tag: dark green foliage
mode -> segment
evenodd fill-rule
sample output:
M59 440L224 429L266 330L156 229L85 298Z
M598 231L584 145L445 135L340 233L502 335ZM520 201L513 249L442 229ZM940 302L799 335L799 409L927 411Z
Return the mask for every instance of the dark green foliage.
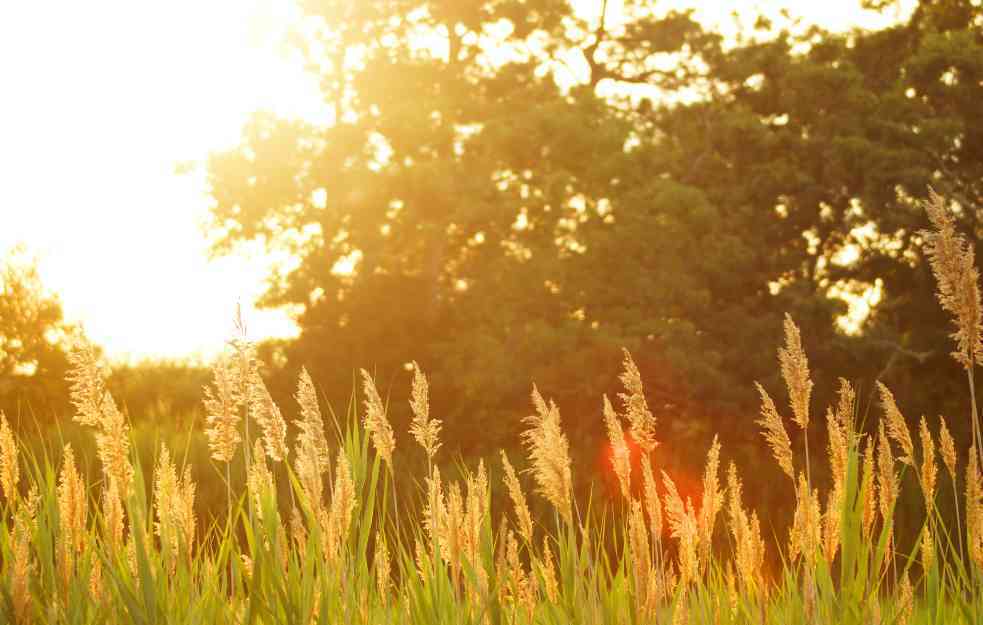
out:
M324 127L259 115L245 129L241 146L209 162L218 253L252 240L299 257L297 270L271 278L266 304L299 306L302 336L283 348L285 381L306 364L329 398L347 394L355 368L368 367L394 398L408 395L407 363L415 358L434 380L433 410L446 421L445 435L468 456L514 443L532 380L557 399L582 462L593 462L601 445L599 406L581 399L614 392L621 346L631 349L646 378L668 461L685 445L706 444L713 430L740 456L755 443L753 380L777 389L772 342L787 311L799 322L816 377L816 407L830 403L835 371L867 390L878 377L890 383L907 414L962 412L956 366L940 346L946 322L933 300L934 285L921 258L918 230L927 224L916 203L931 183L962 206L962 229L975 237L983 171L980 8L967 0L925 0L908 21L875 33L776 32L766 19L731 43L706 30L686 13L652 13L650 3L626 2L624 23L588 23L563 1L469 3L405 0L400 2L304 3L318 27L303 44L317 72L332 122ZM836 323L847 310L835 291L861 292L877 285L883 297L857 335L846 335ZM390 411L397 431L405 431L409 409L399 400ZM914 379L933 381L920 397L907 392ZM493 41L479 37L492 25L508 22Z

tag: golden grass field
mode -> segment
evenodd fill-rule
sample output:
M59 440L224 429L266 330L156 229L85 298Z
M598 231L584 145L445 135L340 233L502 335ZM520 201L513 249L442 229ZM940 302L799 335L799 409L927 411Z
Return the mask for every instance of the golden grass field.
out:
M602 416L611 443L611 467L621 491L615 501L588 503L574 498L572 463L559 409L533 386L523 442L526 458L495 457L463 469L460 481L441 477L441 422L430 415L428 379L415 363L410 403L414 418L409 432L428 468L415 492L394 489L396 438L371 374L361 371L360 401L341 419L324 419L314 380L304 371L297 381L298 418L289 426L263 382L254 346L241 335L213 367L214 380L203 396L212 461L226 479L227 515L213 520L195 519L196 475L207 468L175 462L180 455L161 444L155 466L141 466L132 450L130 425L106 387L103 367L93 346L81 339L73 351L71 381L76 421L92 430L102 478L87 484L70 445L37 456L18 442L5 416L0 427L0 554L2 561L0 620L11 623L476 623L715 623L980 623L983 619L983 482L974 372L983 355L978 274L970 248L957 232L941 198L934 196L925 206L934 228L922 235L938 284L939 302L954 317L954 356L967 373L966 413L972 421L972 441L954 441L943 419L921 419L914 434L888 387L877 385L878 418L860 419L855 388L841 379L838 402L817 419L811 400L812 379L797 325L788 317L778 357L788 408L760 386L762 454L770 453L788 481L781 483L796 511L789 536L763 535L758 515L742 502L742 467L720 466L726 453L715 441L708 451L699 495L682 496L674 478L651 463L659 432L633 358L625 352L619 397L602 399ZM912 545L894 539L895 508L906 473L924 501L921 531ZM944 496L957 495L954 519L940 513L941 481L952 481ZM808 458L808 435L825 435L825 458ZM491 481L504 483L510 505L492 507ZM548 501L553 514L534 519L528 503L533 496ZM833 478L828 490L816 488L811 475L821 465ZM802 429L807 444L801 451L793 448L788 429ZM641 449L641 463L633 465L627 436Z

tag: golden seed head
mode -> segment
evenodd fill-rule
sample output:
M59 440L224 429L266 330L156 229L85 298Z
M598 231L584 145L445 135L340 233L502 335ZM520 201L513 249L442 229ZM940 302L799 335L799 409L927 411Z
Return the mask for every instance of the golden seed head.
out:
M332 489L330 509L328 513L328 526L326 531L329 559L337 559L347 541L349 532L357 505L355 486L352 476L350 464L343 448L338 451L335 475L335 481Z
M897 476L894 469L894 460L883 422L879 423L878 442L877 465L878 472L877 489L879 505L881 516L885 524L890 523L893 517L893 507L899 493L899 485Z
M295 398L301 410L300 418L295 422L299 429L297 441L297 451L299 455L301 447L306 449L311 461L316 465L319 473L325 473L330 465L330 453L328 444L324 431L323 419L320 411L315 389L313 382L306 368L302 368L298 380L298 385Z
M76 557L84 551L86 540L86 523L88 508L87 494L84 482L76 467L73 450L67 443L64 448L64 456L58 484L59 534L58 539L60 559L60 566L63 582L66 588L75 572Z
M782 375L789 393L790 405L793 411L793 420L803 429L807 429L809 422L809 405L813 384L810 379L808 361L802 346L799 328L795 324L790 315L786 314L784 322L785 340L785 346L779 349L779 360Z
M956 329L952 336L958 348L951 355L967 369L980 362L983 355L983 342L981 338L982 322L978 271L975 266L973 247L956 229L954 217L947 209L944 197L931 190L929 200L921 203L934 229L920 232L924 240L924 250L938 284L937 296L943 308L952 315Z
M862 491L862 508L863 512L862 519L862 534L865 539L870 539L877 512L877 489L875 479L875 456L873 440L868 436L864 447L862 477L861 485Z
M415 360L412 364L414 373L410 403L411 409L414 416L410 428L410 433L414 438L424 449L428 457L432 461L441 444L439 438L442 422L438 419L431 419L429 413L429 389L427 379Z
M504 450L501 450L501 456L505 475L504 479L509 495L514 507L518 529L520 534L527 544L532 544L533 525L530 512L522 488L515 471L508 458Z
M549 541L548 537L544 536L543 543L542 571L544 580L544 589L548 600L552 603L556 604L559 599L559 584L557 579L556 568L552 551L549 545Z
M887 420L888 434L900 447L903 455L898 458L900 462L913 467L915 462L914 447L905 419L900 411L890 390L882 383L878 381L877 385L881 399L882 406Z
M463 549L470 564L475 567L480 567L480 550L481 530L486 516L488 491L487 482L483 461L480 460L477 475L473 475L469 472L467 476L465 507L465 518L461 528Z
M968 548L971 561L979 568L983 570L983 475L981 475L976 448L971 447L969 451L969 459L966 474L965 499L965 514L967 530Z
M715 436L707 457L703 480L703 490L701 507L698 519L700 554L701 564L704 570L709 566L710 552L716 518L723 505L723 493L721 492L718 478L719 464L720 444L717 437Z
M372 377L366 370L362 368L361 373L363 380L365 415L363 422L365 429L369 434L375 448L377 452L390 468L392 467L392 455L395 448L395 440L393 431L386 415L386 410Z
M623 403L624 411L631 425L630 432L633 439L646 453L651 453L658 444L655 438L655 429L656 421L655 417L649 408L645 397L640 373L629 351L624 348L624 370L620 377L622 383L625 389L619 396Z
M19 480L19 455L17 445L12 430L9 425L6 415L0 410L0 490L7 501L13 504L17 501L18 495L17 487Z
M391 577L391 564L389 551L384 534L380 532L376 534L375 546L374 565L378 595L383 602L387 602L390 588L392 584Z
M620 420L606 394L603 398L603 417L607 430L612 452L612 467L619 481L622 493L626 499L630 499L630 473L631 467L630 450L626 441Z
M530 471L536 480L540 493L553 505L568 524L573 525L572 508L572 475L568 441L561 428L559 408L551 401L548 406L535 387L531 396L538 413L524 419L531 426L521 435L530 455L531 465Z
M773 452L774 456L782 470L794 481L793 457L790 440L772 399L759 383L755 383L762 400L761 417L756 423L764 429L762 433Z
M796 491L796 505L790 539L790 556L793 560L800 555L805 556L811 563L818 554L822 544L820 503L817 489L810 490L808 482L804 473L800 473Z
M836 413L836 418L845 430L852 431L854 420L854 413L856 405L856 394L851 384L844 378L839 378L840 387L837 394L838 398Z
M930 516L934 508L934 503L938 469L935 458L935 445L928 427L924 415L920 422L920 427L919 431L922 451L922 464L921 471L919 475L920 483L926 503L926 509Z
M120 496L124 498L128 496L134 470L130 462L129 454L130 440L130 429L129 424L124 416L118 409L116 404L111 395L107 392L102 402L103 412L102 431L96 434L96 440L99 457L105 472L111 480L116 481Z
M125 510L116 480L110 479L107 486L103 488L102 495L103 517L107 533L107 540L114 550L118 550L124 546L125 520Z
M155 534L160 538L162 545L167 547L173 555L178 551L179 537L172 512L179 498L179 485L176 468L170 457L167 447L162 443L155 474L154 489L154 501L156 512Z
M649 535L645 522L641 502L631 499L630 504L628 532L631 557L634 567L634 577L636 605L641 613L647 612L646 606L649 593L649 586L653 581L650 577L652 556L649 541Z
M827 506L822 518L822 541L823 553L827 562L831 565L839 548L842 493L833 489L828 495L827 500Z
M254 513L262 523L263 515L263 507L262 503L264 494L269 493L274 493L274 485L273 476L266 462L265 450L261 441L255 440L252 458L247 474L247 488L251 497Z
M219 462L230 463L241 440L238 429L240 420L240 396L232 361L227 355L218 357L212 368L213 378L213 386L204 388L204 403L208 427L205 432L212 452L212 457Z
M830 409L827 413L828 446L827 448L833 480L833 491L839 494L844 493L849 453L849 434L844 423L838 418L838 413Z
M666 493L665 503L666 507L666 515L670 530L670 535L678 540L679 545L678 556L678 562L680 578L679 583L684 587L696 578L698 567L697 550L700 534L696 515L689 500L684 504L672 479L663 470L662 475Z
M930 524L925 525L922 538L920 542L922 567L924 571L928 571L934 566L936 559L936 551L934 539L931 529Z
M96 348L83 334L79 333L74 339L68 357L70 368L66 377L70 385L70 393L72 401L76 408L75 421L88 426L98 426L102 420L102 401L106 394L104 368L100 362Z
M442 482L439 467L434 466L426 481L428 497L424 513L424 527L430 540L431 547L440 543L446 515Z
M281 462L287 457L288 453L286 438L287 434L287 424L279 408L273 400L262 378L257 370L253 369L250 373L248 379L248 399L250 413L262 429L267 458L275 462Z
M647 454L642 456L641 464L642 468L643 484L643 492L645 500L645 508L648 515L650 531L652 536L652 542L657 543L661 541L662 527L663 523L662 512L662 506L657 491L657 487L650 460Z
M897 621L898 625L906 625L910 623L914 607L914 591L910 581L908 571L904 570L899 586L899 613Z
M14 611L15 622L20 624L30 623L29 612L32 602L32 594L30 588L31 577L35 568L31 561L30 547L34 522L34 517L23 510L15 516L12 536L13 564L11 579L11 595Z
M943 461L952 479L956 480L956 474L957 454L954 441L947 427L944 417L940 417L940 432L939 436L940 442L940 448Z
M749 518L742 505L742 485L735 466L732 462L728 469L728 485L727 489L730 497L729 514L729 524L735 547L735 554L734 558L738 574L743 588L750 590L754 588L762 566L764 557L764 544L760 534L760 529L758 519L754 514Z

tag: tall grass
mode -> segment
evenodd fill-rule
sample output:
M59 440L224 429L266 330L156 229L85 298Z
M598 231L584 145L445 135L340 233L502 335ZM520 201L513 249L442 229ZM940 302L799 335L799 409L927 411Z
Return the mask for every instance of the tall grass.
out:
M17 442L5 417L0 418L0 559L0 619L10 623L372 623L623 623L977 623L983 620L983 487L973 373L981 355L978 280L970 249L955 231L942 198L933 195L928 208L935 230L926 234L927 250L940 284L940 299L956 320L956 358L968 371L973 443L954 442L944 422L922 420L915 438L887 386L877 386L883 416L876 424L859 422L853 386L841 380L838 401L825 412L827 452L822 460L794 450L780 408L761 385L763 450L770 448L795 511L789 537L763 537L758 514L744 506L741 473L715 439L709 450L698 500L681 492L672 476L652 465L658 425L645 397L641 374L626 351L617 406L604 396L598 415L608 432L619 493L614 503L578 502L573 495L574 475L559 408L533 388L523 441L530 469L519 474L508 456L462 469L459 481L446 480L439 468L441 422L429 414L428 380L413 362L411 435L428 467L414 491L396 490L395 436L371 374L362 370L362 402L325 421L311 376L301 372L295 397L300 410L291 443L286 421L265 388L253 348L241 335L214 367L214 382L204 393L212 468L182 463L187 454L161 444L151 467L141 465L131 443L133 434L105 385L105 375L90 345L82 341L73 353L72 390L78 422L92 430L102 471L100 479L86 484L71 444L35 455ZM788 317L778 358L793 423L808 433L812 407L810 370L795 323ZM913 474L925 506L921 530L914 544L900 544L894 532L895 508L905 473ZM203 522L195 518L196 472L217 469L225 478L226 513ZM955 523L947 522L937 502L938 457L957 497ZM529 510L529 497L543 497L553 514L536 522ZM509 506L492 509L490 481L502 480ZM833 484L822 492L813 481L816 463L826 463ZM625 431L643 451L635 476Z

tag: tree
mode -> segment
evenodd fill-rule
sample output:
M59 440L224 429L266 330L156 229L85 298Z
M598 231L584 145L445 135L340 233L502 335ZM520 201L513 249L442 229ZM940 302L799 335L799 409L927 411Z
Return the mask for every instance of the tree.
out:
M818 339L812 351L821 370L840 372L869 386L878 378L890 383L913 418L924 413L961 412L958 371L947 355L948 323L934 299L935 284L922 257L920 231L928 225L920 203L930 185L951 199L967 234L979 241L983 170L979 101L983 94L983 36L981 8L966 0L935 0L921 2L909 20L881 31L837 35L813 31L798 39L786 35L748 43L711 59L707 74L713 78L713 97L686 106L652 111L648 118L661 139L654 172L702 190L712 204L746 216L744 242L772 252L758 255L762 274L781 296L788 292L812 293L786 304L805 326L804 335ZM819 313L823 301L838 291L860 292L876 288L881 296L854 341L830 331L836 310L828 308L809 322L803 304Z
M35 262L28 258L23 248L15 248L8 256L0 272L0 407L12 418L20 414L31 415L41 420L68 407L67 389L64 379L67 368L65 344L70 328L63 318L61 305L57 297L47 292L42 285Z
M352 388L352 368L368 366L399 399L408 393L406 363L415 358L432 377L434 411L446 419L445 434L468 454L509 443L526 413L530 380L558 399L576 444L586 450L598 445L600 394L615 392L621 345L632 349L663 419L664 438L690 442L721 429L730 442L743 443L758 436L748 423L757 409L752 380L779 389L775 352L785 311L800 323L816 376L816 406L830 402L836 374L867 383L876 377L923 374L946 323L934 305L931 278L920 259L918 231L925 223L916 203L931 182L969 206L979 198L978 114L979 11L965 0L922 2L910 21L878 32L790 34L766 25L733 45L706 31L687 13L657 13L650 2L626 2L619 22L601 1L599 16L580 16L565 2L539 0L481 3L405 0L361 3L308 2L310 55L334 119L326 128L259 115L245 129L242 146L209 161L219 252L249 241L294 254L298 267L272 277L266 304L298 306L303 335L287 349L291 370L307 364L331 398L346 397ZM835 293L879 287L883 298L857 336L837 326L847 308ZM402 400L391 404L397 422L408 415ZM903 293L913 287L919 301L908 301Z
M448 418L445 433L467 452L501 444L518 430L533 379L577 412L596 414L598 404L571 405L611 387L617 371L624 331L598 332L582 314L581 296L567 286L571 272L581 265L589 222L603 222L624 170L637 158L624 149L636 132L631 119L594 89L602 78L611 80L633 64L647 65L698 41L702 31L684 13L656 19L641 2L628 5L629 14L649 28L623 30L619 40L601 41L609 25L593 25L559 1L468 3L441 1L358 3L308 2L318 54L310 59L322 74L324 99L335 121L325 128L259 115L249 124L239 148L211 159L209 166L220 252L250 239L301 259L292 273L273 277L266 303L302 306L300 340L289 350L293 368L308 364L331 397L348 396L352 367L369 366L401 397L409 381L403 365L415 358L434 376L435 408ZM583 77L584 87L571 89L555 81L570 53L579 54L597 74ZM652 73L650 79L678 84L679 78ZM601 430L591 417L584 437ZM396 419L406 416L401 403L394 406ZM644 81L641 73L618 79Z

